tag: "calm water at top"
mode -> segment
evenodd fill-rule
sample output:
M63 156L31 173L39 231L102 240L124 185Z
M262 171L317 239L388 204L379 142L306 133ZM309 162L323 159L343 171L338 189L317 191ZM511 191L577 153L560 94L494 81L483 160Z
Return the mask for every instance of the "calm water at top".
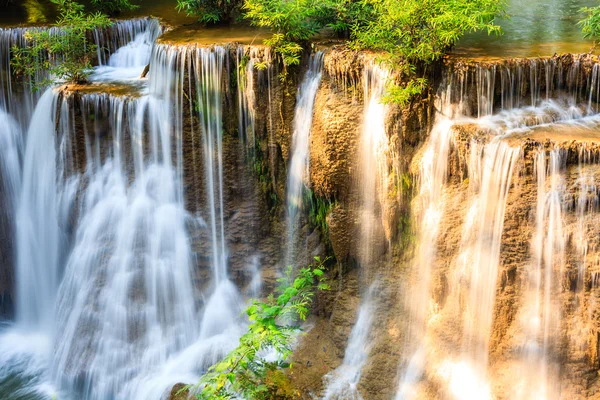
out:
M453 52L456 55L477 59L550 56L556 53L588 53L593 46L589 40L584 39L577 22L583 18L583 14L578 11L583 7L599 5L598 0L509 0L508 14L511 18L499 21L505 33L501 37L488 36L486 31L468 35L458 44ZM52 8L49 4L49 0L22 0L14 7L0 9L0 26L23 24L34 25L52 22ZM120 17L125 18L148 15L159 17L172 26L187 25L189 29L195 29L192 25L196 20L175 11L176 0L134 0L133 2L142 6L137 10L123 13ZM228 32L224 34L218 29L207 34L226 37L239 35ZM244 36L254 40L256 35L244 31Z
M488 36L486 32L480 32L468 35L460 41L455 50L455 54L476 59L481 58L500 58L550 56L556 53L588 53L592 47L591 42L583 38L581 31L576 23L585 16L579 10L583 7L592 7L600 4L597 0L509 0L508 12L510 19L498 21L505 33L500 37Z

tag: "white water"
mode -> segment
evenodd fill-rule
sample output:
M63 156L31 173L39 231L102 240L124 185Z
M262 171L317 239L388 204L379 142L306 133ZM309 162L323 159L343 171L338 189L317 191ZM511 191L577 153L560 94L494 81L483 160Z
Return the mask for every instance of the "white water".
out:
M17 289L16 313L18 323L25 328L32 329L48 328L54 322L54 306L56 293L60 281L59 258L62 243L59 216L59 206L57 180L56 148L53 115L56 105L56 96L50 88L42 97L34 113L29 131L23 165L22 186L16 220L17 234L17 262L16 275Z
M107 132L102 125L88 124L84 130L86 170L79 174L70 156L76 135L71 122L80 116L73 114L69 101L50 88L42 97L31 119L21 171L17 127L7 123L8 132L2 135L0 143L8 143L1 171L12 179L2 181L12 188L19 186L17 221L17 324L0 334L0 348L6 349L0 361L0 391L19 390L44 399L57 393L61 399L158 399L177 382L195 383L201 373L234 346L245 325L239 317L243 302L237 289L228 278L223 193L221 86L225 49L173 49L155 48L147 92L137 99L111 97L107 95L87 95L81 98L82 108L107 121ZM182 126L184 68L194 66L201 125L197 140L202 143L207 199L206 216L190 216L184 207ZM111 57L112 75L97 73L99 79L128 79L133 67L142 69L152 49L143 33ZM188 228L209 230L212 276L210 282L202 282L202 291L194 282L191 246ZM260 281L252 286L253 296L260 288ZM71 208L77 192L77 210Z
M96 67L92 79L100 81L115 80L127 80L139 78L143 71L150 61L151 50L157 38L163 31L157 19L139 19L118 21L106 31L98 30L94 32L94 39L98 46L97 52L100 66Z
M296 243L299 226L298 211L302 208L304 187L308 184L309 174L309 159L310 137L315 99L320 84L323 65L323 52L316 52L311 58L308 69L298 90L295 113L293 123L293 130L291 154L288 171L286 199L287 219L287 239L286 266L295 265L297 248Z
M556 380L558 376L557 366L553 366L549 356L557 344L555 342L560 324L560 307L554 300L556 293L560 291L559 283L565 263L566 233L563 228L563 215L562 204L565 186L562 170L565 154L558 148L550 151L548 167L546 161L547 153L540 149L535 160L535 169L537 177L537 197L535 231L531 242L532 257L527 276L528 291L525 298L525 303L521 309L521 321L525 335L525 341L522 351L523 363L522 380L516 392L519 398L538 398L542 399L553 398L557 389Z
M454 82L449 81L440 96L439 102L441 111L437 116L419 165L420 173L419 193L417 198L416 211L417 219L421 221L419 225L419 243L413 263L417 281L414 286L414 292L409 293L408 306L410 314L408 346L404 353L407 354L406 365L400 368L400 381L396 399L410 399L416 396L416 386L421 378L425 367L427 342L425 336L426 326L430 311L431 269L436 256L436 244L439 232L439 225L444 212L445 202L443 195L443 188L447 179L448 157L452 142L452 118L454 110L449 98Z
M339 367L325 376L324 381L326 388L323 397L324 400L344 399L353 400L362 400L363 398L359 391L357 386L360 381L361 373L370 353L372 342L370 336L376 304L376 296L378 289L378 283L374 282L367 292L359 309L357 320L354 325L349 338L342 363Z
M497 281L500 262L500 250L507 200L514 168L521 155L520 147L512 147L501 141L493 139L490 143L480 146L472 142L471 159L469 165L470 184L476 193L469 208L469 218L467 223L474 221L471 227L464 230L459 257L458 267L461 275L458 281L462 280L461 286L470 288L464 314L461 365L472 371L475 388L458 388L454 391L457 398L465 398L475 393L479 396L488 397L484 382L487 380L488 357L494 311ZM451 375L451 382L456 377Z
M385 218L385 212L388 196L388 138L385 128L385 120L387 108L382 99L387 83L388 71L376 65L371 64L366 67L363 74L365 103L364 108L364 117L360 139L358 168L360 169L360 178L359 182L360 192L360 246L359 251L360 261L366 270L375 261L376 257L372 250L376 247L373 241L377 227L381 228Z

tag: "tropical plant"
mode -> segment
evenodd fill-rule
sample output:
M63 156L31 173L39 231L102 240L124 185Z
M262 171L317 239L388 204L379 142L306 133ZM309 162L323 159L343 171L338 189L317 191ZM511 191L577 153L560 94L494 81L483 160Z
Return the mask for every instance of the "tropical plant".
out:
M577 23L581 28L585 38L592 38L596 40L600 39L600 6L596 7L590 8L582 8L580 11L586 14L586 17L582 20Z
M504 16L506 0L365 0L373 9L369 20L360 26L354 26L352 30L354 48L378 50L387 55L386 61L401 75L399 80L405 83L388 92L387 101L403 103L427 86L422 77L415 81L417 65L425 65L440 59L450 49L467 33L484 30L489 34L501 34L501 28L494 23L497 17Z
M234 15L238 10L240 5L240 0L177 0L177 7L178 12L184 12L189 16L193 16L198 18L199 22L206 24L216 24L222 22L228 22L233 19Z
M96 10L109 15L118 15L122 11L128 11L133 10L139 8L139 5L132 4L129 0L91 0L92 5Z
M274 294L270 295L265 302L255 300L246 311L250 324L246 333L240 338L239 345L221 361L211 367L199 382L197 398L203 400L230 399L264 400L289 398L293 395L284 371L292 366L287 360L292 353L292 346L301 330L295 321L304 321L309 313L316 291L329 289L324 277L325 261L315 256L315 263L299 270L294 279L292 275L292 268L289 267L285 276L278 280L279 284ZM276 360L264 357L269 350L277 353Z
M245 0L244 5L245 17L250 20L253 25L270 28L274 32L271 38L265 40L265 44L274 48L275 52L280 55L285 67L299 64L303 47L301 46L317 33L324 23L324 17L328 14L327 3L321 0Z
M112 23L106 15L98 12L90 14L86 13L82 5L72 0L50 0L58 6L60 16L55 25L58 29L33 29L26 32L25 37L28 43L25 47L13 47L11 62L15 73L31 78L34 86L38 88L49 84L54 80L60 80L79 83L86 81L91 71L93 59L96 53L96 46L88 38L89 32L94 29L107 27ZM40 71L48 71L51 77L37 81L37 77Z

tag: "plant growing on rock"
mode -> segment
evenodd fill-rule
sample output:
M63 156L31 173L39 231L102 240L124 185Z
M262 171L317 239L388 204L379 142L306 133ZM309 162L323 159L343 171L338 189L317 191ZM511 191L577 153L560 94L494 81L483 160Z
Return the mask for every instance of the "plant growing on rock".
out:
M212 366L200 380L197 398L207 400L240 398L251 400L283 399L292 397L293 393L284 370L292 366L286 361L292 353L292 345L302 329L292 321L304 321L309 313L316 291L329 289L324 277L325 261L315 256L315 264L299 270L295 278L292 277L292 267L288 269L285 277L278 280L279 284L274 294L270 295L265 302L256 301L246 310L250 323L247 332L240 338L239 345L220 362ZM264 352L274 350L280 356L275 361L264 357Z
M139 8L139 5L132 4L129 0L91 0L92 4L96 10L109 15L118 15L122 11L128 11L133 10Z
M177 5L176 7L179 12L184 12L189 16L193 16L198 18L198 21L204 24L216 24L222 22L228 22L233 19L235 13L239 10L240 2L239 0L177 0Z
M90 14L86 13L82 5L72 0L50 0L58 6L60 16L55 25L58 29L54 30L48 29L30 30L25 35L28 45L21 48L14 46L12 50L11 64L16 73L30 78L35 87L39 87L52 83L52 79L76 83L86 82L91 72L92 61L96 53L96 45L88 39L89 32L94 29L107 27L112 23L106 15L98 12ZM49 71L51 79L46 78L39 81L37 77L40 71Z
M580 11L586 14L586 17L582 20L577 23L581 28L585 38L591 38L597 41L600 39L600 6L590 8L582 8Z
M318 0L245 0L243 8L245 12L245 17L250 20L253 25L272 29L274 32L271 38L265 40L265 44L274 48L275 52L280 56L283 62L284 68L294 65L298 65L300 62L303 45L321 29L326 21L327 9L325 2Z
M417 65L427 65L440 59L467 33L484 30L491 34L501 34L501 28L494 23L497 17L504 16L505 0L402 0L366 0L373 10L369 20L361 25L355 25L352 31L354 48L378 50L385 53L388 64L399 73L403 85L392 87L385 100L403 104L416 94L420 93L426 86L424 79L416 76Z

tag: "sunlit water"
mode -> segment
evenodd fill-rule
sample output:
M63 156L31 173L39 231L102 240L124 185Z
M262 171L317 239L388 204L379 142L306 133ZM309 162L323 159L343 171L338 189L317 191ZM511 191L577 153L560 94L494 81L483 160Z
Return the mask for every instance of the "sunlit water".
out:
M62 399L158 399L177 382L195 383L202 372L234 346L245 324L239 317L244 300L228 277L224 219L222 148L221 75L226 52L224 48L200 49L153 47L159 27L151 22L138 27L134 23L122 26L124 42L93 75L94 81L140 80L141 69L152 59L152 69L141 97L132 98L93 94L81 96L82 108L107 117L108 147L100 146L101 130L89 132L85 142L85 171L75 172L69 155L75 133L69 100L50 88L42 95L32 115L25 143L20 143L19 125L3 113L2 150L3 193L9 194L9 204L15 208L17 301L15 323L0 328L0 396L11 399L48 398L55 395ZM209 198L206 215L190 215L184 207L182 146L183 84L185 68L194 65L201 131L206 190ZM208 230L210 240L211 277L200 295L206 299L202 307L197 303L198 289L193 283L191 246L188 228ZM260 282L253 282L250 295L258 295ZM260 281L260 270L254 263L250 267Z

